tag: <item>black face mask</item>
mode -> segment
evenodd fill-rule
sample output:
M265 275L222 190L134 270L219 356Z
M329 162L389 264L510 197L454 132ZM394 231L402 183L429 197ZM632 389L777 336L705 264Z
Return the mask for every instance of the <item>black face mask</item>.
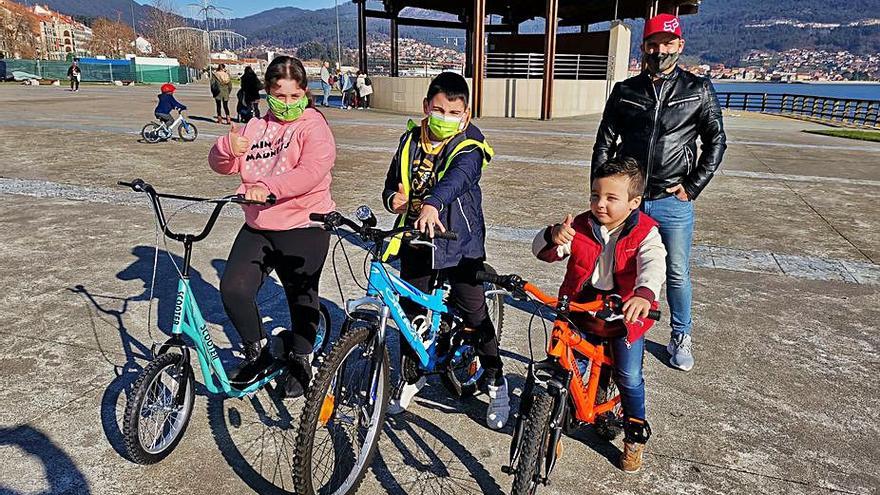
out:
M651 74L656 75L664 72L675 65L679 58L680 54L679 52L669 53L662 53L656 52L651 54L645 54L644 59L647 69Z

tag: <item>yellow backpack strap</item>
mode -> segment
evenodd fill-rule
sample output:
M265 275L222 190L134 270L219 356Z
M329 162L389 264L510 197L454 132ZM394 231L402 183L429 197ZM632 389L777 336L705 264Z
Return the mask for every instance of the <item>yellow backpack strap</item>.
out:
M394 236L390 239L386 248L381 257L383 262L387 262L391 256L394 256L398 254L402 243L402 233ZM406 218L406 214L399 215L395 223L395 229L403 226Z
M403 185L404 194L409 195L411 184L410 172L411 166L411 148L413 141L412 129L417 126L411 119L408 124L408 135L401 150L399 161L401 169L401 182ZM391 238L382 256L382 261L387 262L390 257L398 254L402 243L402 235L396 235ZM395 223L395 227L403 227L407 214L399 215Z
M454 147L453 151L449 155L442 170L438 173L438 180L442 179L455 157L461 153L472 151L474 146L482 150L483 154L483 168L487 167L490 161L495 155L494 149L486 142L473 139L466 139Z

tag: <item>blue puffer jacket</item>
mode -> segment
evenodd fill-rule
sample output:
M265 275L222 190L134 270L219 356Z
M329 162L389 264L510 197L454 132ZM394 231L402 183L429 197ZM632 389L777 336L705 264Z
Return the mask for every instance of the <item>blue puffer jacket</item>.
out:
M433 268L437 270L456 266L464 258L485 259L485 240L486 230L482 207L482 194L479 183L484 165L492 158L492 152L479 128L471 123L463 133L449 141L436 161L439 167L444 167L449 157L457 149L449 165L423 202L437 208L440 213L440 220L448 231L456 232L459 237L455 240L435 239L435 244ZM407 140L411 138L410 155L422 153L419 142L421 130L420 126L416 126L403 134L387 175L383 195L383 203L386 209L391 212L391 200L402 181L401 161Z

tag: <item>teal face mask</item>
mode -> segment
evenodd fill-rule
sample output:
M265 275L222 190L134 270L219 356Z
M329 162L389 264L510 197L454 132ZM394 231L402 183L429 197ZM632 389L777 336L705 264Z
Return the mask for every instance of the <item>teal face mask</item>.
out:
M439 139L444 140L456 134L461 131L462 121L461 117L446 116L435 113L431 113L428 118L428 126L432 134Z
M267 102L270 110L275 116L278 119L285 122L289 122L294 121L301 117L308 105L308 97L305 95L295 102L291 104L287 104L272 95L267 95Z

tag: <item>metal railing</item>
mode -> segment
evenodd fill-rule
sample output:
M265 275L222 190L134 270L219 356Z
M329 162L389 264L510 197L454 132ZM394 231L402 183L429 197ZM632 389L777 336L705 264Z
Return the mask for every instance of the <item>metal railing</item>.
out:
M744 92L718 92L718 99L723 108L767 113L818 121L826 123L857 127L880 128L880 100L867 100L788 94L750 93Z
M525 79L538 78L543 78L544 70L544 54L540 53L487 53L486 76L490 78L521 78ZM608 55L601 55L557 54L554 67L556 79L591 80L600 80L606 78L607 73Z

